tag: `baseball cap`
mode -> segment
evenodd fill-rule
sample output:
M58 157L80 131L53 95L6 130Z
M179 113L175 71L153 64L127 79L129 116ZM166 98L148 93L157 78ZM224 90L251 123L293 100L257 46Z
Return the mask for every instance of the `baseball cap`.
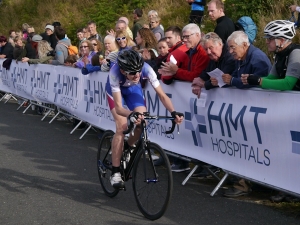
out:
M47 29L51 29L49 30L54 31L54 26L50 25L48 25L45 27L45 31Z
M37 34L32 37L32 41L37 42L42 40L43 39L42 36L41 36Z

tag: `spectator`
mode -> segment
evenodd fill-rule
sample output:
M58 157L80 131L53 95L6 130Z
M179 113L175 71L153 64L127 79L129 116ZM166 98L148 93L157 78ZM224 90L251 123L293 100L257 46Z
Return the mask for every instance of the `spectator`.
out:
M116 33L116 38L117 44L119 47L119 51L122 51L126 49L131 49L134 45L135 47L135 44L129 36L126 30L118 30Z
M84 61L88 61L89 64L91 61L92 56L96 54L95 53L93 50L93 46L90 40L85 40L81 42L80 47L80 51L81 59L80 57L74 65L74 67L80 68L84 67Z
M166 63L163 62L161 68L159 72L162 76L162 81L167 84L171 84L174 79L186 81L191 81L201 73L203 69L205 69L208 63L209 59L207 55L199 43L201 39L201 32L199 26L195 24L187 24L183 29L183 40L185 44L182 43L181 38L181 31L179 27L174 26L170 27L166 30L165 35L168 45L170 48L169 52L170 52ZM186 171L190 169L189 164L187 161L176 158L170 158L173 162L171 169L174 172L182 172ZM170 61L172 56L176 61L176 63Z
M27 28L27 31L28 35L32 33L35 33L35 31L34 27L30 26ZM33 35L32 34L32 36L33 36Z
M138 49L140 50L145 48L150 49L156 49L157 45L157 40L153 33L150 29L146 28L141 28L137 33L136 39L135 39Z
M79 47L82 41L86 40L85 36L84 35L84 30L81 28L76 30L78 31L76 32L79 43L78 47Z
M99 55L102 54L102 44L98 39L92 38L94 39L90 39L90 41L93 47L93 51L96 53L99 53Z
M71 66L72 68L77 61L78 59L78 56L76 55L68 55L68 56L65 61L64 65L67 66Z
M224 8L224 4L222 0L211 0L208 4L208 10L210 19L217 22L217 26L215 27L214 31L223 41L223 43L226 43L227 39L231 34L231 33L235 31L235 25L231 19L226 16L225 17Z
M129 36L132 40L134 40L132 31L131 30L129 27L129 21L127 17L121 17L119 18L120 22L122 19L126 24L126 30Z
M87 39L91 36L89 31L88 27L84 27L86 28L83 28L84 37Z
M11 58L12 60L13 56L14 47L8 42L6 37L4 36L0 36L0 45L1 49L0 54L0 59L3 58Z
M165 37L164 36L164 32L160 25L160 20L162 20L158 17L152 17L150 20L150 24L151 30L154 34L158 42L161 38Z
M229 51L227 45L223 43L222 39L214 32L210 32L203 36L200 42L204 49L207 53L210 59L209 63L206 69L202 71L199 77L194 78L192 85L192 91L199 99L201 92L201 88L205 88L207 90L217 87L218 83L216 79L209 76L207 73L212 71L217 68L221 70L222 72L231 74L235 69L235 60ZM205 168L209 168L215 174L221 171L216 167L202 162L197 169L193 174L192 177L201 178L206 178L211 175L206 169L202 166L205 165Z
M217 68L226 74L232 74L235 69L235 60L228 50L227 44L223 43L221 38L214 32L210 32L203 36L201 40L201 44L208 55L210 59L209 63L207 67L200 75L200 76L194 79L192 85L192 92L199 97L201 92L201 88L205 88L207 90L218 86L216 78L212 78L206 73L212 71Z
M266 89L285 90L300 90L299 78L300 78L299 70L300 68L300 62L299 58L300 54L300 47L297 45L292 43L292 40L296 33L294 25L292 22L283 20L276 20L267 24L264 30L266 40L266 44L269 52L275 53L275 57L274 64L268 76L263 78L254 75L245 74L242 79L244 84L260 85L261 87Z
M292 11L290 12L296 12L294 11L300 12L300 7L296 5L292 5L288 8Z
M154 10L150 10L148 13L148 19L149 25L146 24L145 23L144 28L150 28L151 27L150 20L155 17L159 17L158 14L158 12ZM162 24L160 24L161 29L164 31L164 28Z
M201 32L199 26L192 23L187 25L183 29L182 34L183 34L182 38L188 50L185 55L180 51L175 51L178 55L173 57L177 60L177 64L175 64L170 61L166 63L163 63L162 70L161 70L163 74L162 79L165 83L170 84L172 81L174 79L192 82L194 78L199 76L199 75L207 66L209 61L209 57L200 44L201 36ZM178 61L182 65L178 65Z
M48 36L47 39L44 40L47 40L53 49L55 49L58 42L58 40L56 34L54 32L54 26L50 25L46 25L45 28L45 34Z
M204 13L204 9L206 2L206 0L186 0L191 6L191 10L189 19L189 23L201 24Z
M90 37L88 37L88 40L91 40L93 38L97 39L101 42L102 42L102 38L101 35L98 34L97 29L96 23L94 21L90 21L88 24L88 30L90 34Z
M105 51L105 59L101 60L101 71L109 71L113 64L115 64L116 60L118 56L118 51L119 51L117 42L116 41L115 37L111 35L107 35L104 39Z
M18 36L14 38L15 48L14 46L13 55L13 59L18 60L16 61L21 61L22 58L26 56L26 52L24 40L23 40L22 36Z
M243 85L241 78L241 74L253 74L259 76L266 76L271 69L271 65L270 61L264 52L250 44L247 34L242 31L234 31L228 38L227 42L229 51L232 55L236 61L236 65L235 69L232 74L223 74L222 77L223 81L227 84L239 88L249 88L249 85Z
M55 22L53 22L52 25L54 28L55 30L56 27L60 27L61 25L61 23L57 21Z
M235 86L241 88L252 87L249 85L243 85L241 78L241 74L253 74L259 77L264 76L270 71L271 67L270 61L264 52L250 44L247 34L242 31L234 31L228 38L227 42L229 51L232 55L236 61L235 69L231 75L227 74L223 74L222 77L223 80L226 84ZM236 197L249 194L252 191L246 180L240 178L233 186L224 192L224 197Z
M253 75L246 74L242 76L242 80L245 85L249 84L252 85L258 85L263 88L267 89L284 90L300 90L299 78L300 60L299 58L300 54L300 47L297 45L292 43L292 40L296 33L294 23L289 21L281 20L276 20L267 24L264 30L266 40L266 44L269 52L275 53L275 58L273 66L267 77L263 78ZM294 197L280 191L277 195L271 197L271 201L276 202L280 202L284 201L291 202L299 202L300 200L299 198ZM291 6L291 11L296 10L296 6Z
M157 50L158 48L158 54L159 54L157 58L156 59L156 71L154 68L154 70L157 74L158 79L160 80L161 76L158 72L158 69L161 67L162 63L167 61L167 58L169 54L169 49L170 49L168 45L167 40L166 38L163 38L158 41Z
M38 58L32 58L24 57L22 58L22 62L27 62L33 64L48 64L54 57L52 52L53 50L48 42L44 40L41 39L43 38L39 35L35 35L33 38L34 41L38 42L38 48L37 46L38 52Z
M173 55L173 56L177 61L177 65L180 69L183 65L184 60L185 61L187 57L186 53L188 49L182 40L181 35L182 35L181 30L178 26L170 26L165 32L165 36L169 49L169 53L166 62L170 62L170 56ZM166 76L165 75L162 79L164 83L168 84L172 83L172 77ZM157 70L162 76L167 74L166 72L161 69ZM163 66L163 61L162 64Z
M65 36L66 32L65 31L62 27L57 27L55 30L55 34L58 40L58 42L55 48L55 58L54 60L50 60L50 64L55 65L63 65L68 55L68 48L71 44L70 39L66 39ZM50 26L49 24L48 26Z
M28 35L27 31L28 27L29 27L31 26L26 23L23 23L22 25L22 29L23 39L26 40L27 40Z
M116 22L115 29L116 30L111 29L110 31L107 31L107 35L108 34L115 36L116 31L121 30L125 30L127 33L127 29L128 27L125 21L123 20L119 20Z
M134 24L132 28L133 38L134 41L136 41L137 34L139 30L143 27L145 23L142 18L143 14L143 10L138 8L134 10L133 13Z
M11 43L14 48L15 46L15 41L14 40L16 36L16 34L15 30L10 30L9 33L9 43Z
M101 55L96 54L92 57L91 62L92 63L88 63L88 62L86 59L84 62L84 66L81 70L82 74L85 75L86 75L93 72L100 71L101 71L101 62L103 59L103 58L99 56Z

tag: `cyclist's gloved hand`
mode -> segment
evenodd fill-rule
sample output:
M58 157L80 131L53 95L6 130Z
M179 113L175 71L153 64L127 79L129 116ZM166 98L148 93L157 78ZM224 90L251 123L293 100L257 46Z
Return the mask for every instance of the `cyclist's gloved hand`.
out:
M143 115L141 113L137 112L133 112L128 116L128 120L134 123L137 122L137 121L139 117L139 115Z
M180 117L184 117L184 114L179 112L173 111L172 113L171 111L171 116L174 118L176 118L176 115Z
M247 78L247 81L249 85L259 85L261 80L261 76L260 78L259 76L250 74Z

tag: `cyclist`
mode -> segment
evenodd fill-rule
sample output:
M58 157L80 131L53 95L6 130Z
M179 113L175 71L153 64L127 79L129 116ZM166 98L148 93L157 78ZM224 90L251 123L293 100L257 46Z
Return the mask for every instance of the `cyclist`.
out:
M107 98L111 112L114 118L116 126L116 131L112 141L112 175L110 179L111 185L116 188L124 188L124 182L121 177L120 170L120 159L122 154L124 139L123 131L127 129L127 119L133 122L137 125L133 136L130 136L128 142L128 146L124 146L125 149L133 146L138 139L141 133L141 130L139 125L143 117L141 113L146 112L145 101L141 85L141 81L149 80L150 83L156 92L160 100L175 119L176 124L182 123L183 117L177 115L180 114L176 112L170 99L164 92L153 69L147 64L139 54L139 53L133 50L126 50L121 52L117 59L117 63L111 68L106 86ZM129 109L123 107L124 101Z

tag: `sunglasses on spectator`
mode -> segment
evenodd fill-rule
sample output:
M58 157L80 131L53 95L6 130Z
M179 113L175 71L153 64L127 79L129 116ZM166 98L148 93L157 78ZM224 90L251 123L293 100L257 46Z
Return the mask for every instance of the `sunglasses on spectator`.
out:
M125 40L127 38L125 36L120 38L119 37L115 39L118 41Z
M93 46L97 46L97 43L92 43Z
M80 46L80 50L82 48L88 48L90 46Z

